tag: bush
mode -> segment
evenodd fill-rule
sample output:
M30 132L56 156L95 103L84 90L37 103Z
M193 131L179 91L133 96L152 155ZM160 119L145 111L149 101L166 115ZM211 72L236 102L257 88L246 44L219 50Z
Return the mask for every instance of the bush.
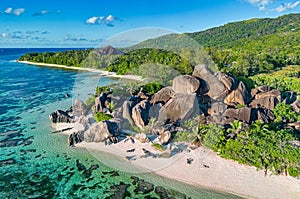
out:
M152 146L153 147L160 151L163 151L164 149L162 145L157 143L153 143Z
M223 127L222 126L218 126L215 124L211 124L207 125L200 125L200 132L202 132L203 136L203 145L208 148L212 149L216 152L219 148L222 143L223 145L223 143L225 139L225 131Z
M300 173L298 172L300 172L298 167L298 169L291 167L290 166L287 170L289 175L293 177L295 177L299 176Z
M273 110L275 117L276 117L275 122L279 122L278 123L285 121L286 122L295 122L300 117L296 114L298 113L295 113L290 105L287 105L283 103L278 103L274 109Z
M152 82L147 84L146 84L140 87L144 88L143 89L143 92L147 94L152 95L154 94L163 88L163 85L157 84L159 83Z
M106 120L112 119L113 117L111 115L105 114L102 112L98 112L94 115L94 120L95 118L96 122L100 122Z

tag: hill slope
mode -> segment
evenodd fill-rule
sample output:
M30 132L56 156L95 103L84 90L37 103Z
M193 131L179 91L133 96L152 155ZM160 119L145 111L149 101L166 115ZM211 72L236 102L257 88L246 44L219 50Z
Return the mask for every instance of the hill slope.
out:
M193 33L179 34L172 34L145 41L132 47L135 48L153 47L157 46L164 49L187 48L191 43L194 47L196 42L199 48L204 48L221 71L228 72L238 76L252 76L260 73L265 72L290 65L300 65L300 14L290 14L275 18L253 19L237 22L227 24L223 26L213 28L203 31ZM188 44L185 37L189 37L190 39L195 41L195 43L189 42Z

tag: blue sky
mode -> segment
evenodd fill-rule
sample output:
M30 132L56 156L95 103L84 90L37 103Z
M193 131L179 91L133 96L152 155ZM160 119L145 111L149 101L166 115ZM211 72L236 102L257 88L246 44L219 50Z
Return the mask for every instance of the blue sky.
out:
M170 1L154 0L113 0L109 1L97 0L87 0L83 1L69 0L1 0L0 9L0 47L95 47L103 45L111 38L126 31L131 34L131 38L127 38L129 45L130 41L135 42L154 36L171 32L191 32L203 30L230 22L253 18L274 17L290 13L296 13L300 11L300 1L294 0L174 0ZM147 27L156 27L160 30L151 32ZM143 30L135 32L134 29Z

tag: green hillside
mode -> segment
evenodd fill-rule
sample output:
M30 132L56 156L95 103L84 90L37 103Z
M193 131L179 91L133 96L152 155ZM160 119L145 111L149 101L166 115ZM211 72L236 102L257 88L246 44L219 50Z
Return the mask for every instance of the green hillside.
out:
M172 34L149 40L140 43L132 48L157 47L172 50L172 49L185 48L188 46L193 46L197 43L199 49L204 48L216 65L222 71L231 73L236 76L250 76L291 65L300 65L300 59L300 14L290 14L275 18L253 19L231 23L199 32L182 34ZM190 41L186 43L188 36L194 43Z

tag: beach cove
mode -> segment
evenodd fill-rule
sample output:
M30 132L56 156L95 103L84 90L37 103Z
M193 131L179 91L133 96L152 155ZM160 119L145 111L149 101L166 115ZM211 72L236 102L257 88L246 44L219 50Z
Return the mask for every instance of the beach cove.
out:
M69 147L67 143L67 136L52 134L53 130L50 126L49 113L55 109L66 109L72 105L72 98L65 98L65 92L81 97L83 100L93 92L95 84L99 83L99 76L94 73L77 73L76 71L53 69L45 67L31 66L10 61L16 59L21 55L17 54L11 55L1 55L1 75L2 79L1 84L1 141L1 177L0 182L1 190L0 197L50 197L55 198L84 197L88 195L93 198L106 198L121 190L124 185L129 186L128 190L132 197L158 197L154 190L147 194L135 192L136 186L132 184L131 176L135 176L157 186L161 186L168 190L174 190L173 194L184 193L187 197L196 198L231 198L235 196L199 188L174 181L149 173L132 174L115 170L100 161L84 148L74 147ZM81 164L85 166L87 170L91 168L91 177L79 169ZM101 82L105 85L111 83L109 78L103 77ZM86 91L82 93L75 86L85 86ZM111 155L107 155L105 161L114 160ZM91 90L87 89L89 84Z
M107 146L102 143L90 143L82 142L75 147L87 149L93 156L103 160L103 152L114 155L114 161L104 163L111 167L128 172L136 173L138 171L144 173L153 173L178 181L193 185L235 194L246 197L257 198L281 198L285 197L292 198L298 198L300 195L299 188L300 184L298 179L287 176L277 176L271 174L265 177L263 171L259 171L255 168L239 164L233 161L221 158L213 152L203 148L199 148L194 151L181 153L168 159L159 159L147 158L130 161L126 159L128 149L135 148L140 157L142 154L142 148L153 150L150 145L143 145L126 143L119 143ZM191 157L193 160L192 164L187 164L186 160ZM67 126L62 125L55 130L65 129ZM74 131L64 132L67 136ZM92 72L100 73L102 72L92 69ZM115 78L113 74L108 74ZM48 64L42 64L44 67ZM80 70L85 70L85 68L81 68Z

